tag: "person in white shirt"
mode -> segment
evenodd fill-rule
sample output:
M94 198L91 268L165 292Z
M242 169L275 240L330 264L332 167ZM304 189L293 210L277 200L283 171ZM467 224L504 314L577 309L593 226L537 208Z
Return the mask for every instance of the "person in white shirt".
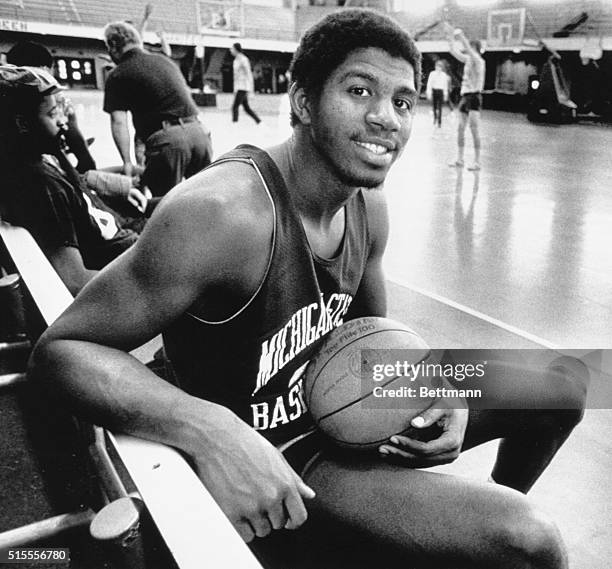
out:
M429 74L427 82L426 91L427 99L432 101L434 125L441 127L442 121L442 111L443 103L448 100L450 79L448 75L444 70L444 65L443 61L439 60L435 62L435 69Z
M480 110L482 106L482 93L485 77L485 62L481 55L481 43L477 40L469 41L462 30L454 28L447 23L445 27L447 34L451 54L464 64L464 68L461 86L461 97L458 107L459 111L458 130L458 152L456 161L450 165L460 168L464 166L465 133L466 127L469 123L474 145L474 162L467 170L480 171L480 152L481 148L480 129ZM461 43L462 50L455 48L455 39Z
M248 93L254 91L254 81L250 62L246 55L244 54L240 43L234 43L230 48L230 52L234 58L233 67L233 85L235 96L232 108L232 116L233 122L238 122L239 108L242 105L246 113L254 119L258 125L261 121L258 116L250 107L248 101Z

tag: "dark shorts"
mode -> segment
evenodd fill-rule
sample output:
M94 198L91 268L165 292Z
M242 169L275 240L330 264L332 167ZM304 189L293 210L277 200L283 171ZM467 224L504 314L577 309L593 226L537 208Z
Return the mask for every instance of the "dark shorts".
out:
M327 446L321 434L317 430L312 430L295 437L289 441L276 447L281 451L288 462L299 476L304 476L320 455Z
M482 107L482 97L481 93L472 92L474 93L464 93L461 97L458 107L460 112L468 114L471 111L480 111Z

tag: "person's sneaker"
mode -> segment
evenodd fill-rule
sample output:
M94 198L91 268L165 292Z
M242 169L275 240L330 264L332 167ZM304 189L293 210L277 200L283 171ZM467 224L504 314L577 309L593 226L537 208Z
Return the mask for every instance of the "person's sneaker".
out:
M449 163L449 167L462 168L464 167L464 162L461 160L456 160L456 161Z
M479 171L481 168L479 164L475 163L467 167L467 170L470 171Z

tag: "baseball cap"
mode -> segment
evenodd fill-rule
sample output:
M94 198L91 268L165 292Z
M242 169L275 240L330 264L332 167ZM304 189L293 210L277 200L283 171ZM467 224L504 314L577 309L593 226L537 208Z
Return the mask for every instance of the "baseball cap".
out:
M62 89L60 85L52 75L41 68L33 67L6 65L0 66L0 94L16 94L17 91L24 90L32 92L36 92L42 97L56 92Z

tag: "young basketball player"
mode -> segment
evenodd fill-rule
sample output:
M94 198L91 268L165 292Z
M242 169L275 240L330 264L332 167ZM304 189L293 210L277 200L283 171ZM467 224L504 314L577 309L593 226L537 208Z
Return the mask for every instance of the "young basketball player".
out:
M458 107L459 115L457 137L457 160L450 165L462 168L464 167L465 133L468 123L472 135L474 150L474 162L468 166L468 170L476 171L480 170L480 153L481 149L480 126L480 111L482 107L482 91L484 87L485 75L485 62L481 55L481 43L477 40L469 41L462 30L454 28L445 22L445 28L448 38L450 53L464 65L461 87L461 97ZM461 45L460 51L455 45L455 40L459 41Z
M534 510L523 495L538 477L579 418L579 414L471 412L437 403L415 421L414 425L444 424L440 437L427 443L401 437L381 446L377 457L343 456L320 447L316 436L305 436L312 427L301 394L302 372L326 332L346 320L363 315L385 315L386 307L381 260L388 232L384 195L379 188L408 141L420 85L420 56L412 40L391 20L375 12L350 9L327 16L305 34L293 59L291 95L293 138L266 151L248 146L240 147L171 192L156 211L136 246L96 278L43 336L33 355L33 376L47 379L79 412L95 423L174 446L190 455L200 477L241 535L264 557L283 542L286 557L275 566L356 567L370 555L369 568L425 563L427 567L566 568L565 550L555 526ZM500 485L429 473L415 468L453 461L460 450L495 438L504 439L492 476ZM177 377L176 386L162 380L125 352L161 332Z

